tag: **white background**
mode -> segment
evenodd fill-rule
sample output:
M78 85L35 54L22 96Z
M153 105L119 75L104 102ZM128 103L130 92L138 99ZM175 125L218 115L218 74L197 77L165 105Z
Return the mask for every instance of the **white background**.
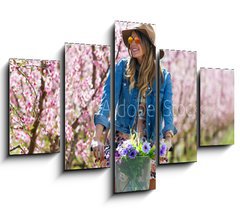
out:
M1 105L0 122L0 215L85 215L126 215L135 214L146 215L224 215L240 215L240 170L239 99L238 94L240 82L239 78L240 64L240 57L239 53L240 45L239 23L240 17L238 1L204 1L180 0L150 1L119 0L115 1L73 1L69 0L64 2L47 0L35 1L18 1L8 0L0 2L0 24L1 28L0 39L0 101ZM9 57L47 59L62 59L62 53L64 42L75 42L105 44L111 44L113 20L124 20L155 23L157 30L157 43L160 48L181 49L197 51L198 57L198 68L203 67L235 68L235 146L198 149L198 163L166 166L157 168L157 190L149 192L117 195L112 195L111 169L90 171L68 172L62 172L63 158L61 154L29 157L14 157L10 158L6 156L7 146L7 65ZM215 80L208 80L210 85Z

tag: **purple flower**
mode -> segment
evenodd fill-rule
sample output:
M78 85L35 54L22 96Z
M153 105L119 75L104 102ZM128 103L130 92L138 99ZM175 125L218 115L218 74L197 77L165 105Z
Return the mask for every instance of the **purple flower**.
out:
M148 143L147 141L143 143L142 150L144 153L148 154L151 148L150 143Z
M133 148L132 144L128 144L126 148L128 151L132 149Z
M115 152L115 157L118 158L121 156L117 150Z
M133 148L129 151L128 157L129 156L130 159L135 159L136 155L137 155L137 151Z
M164 156L166 153L167 149L167 145L165 143L161 143L160 148L160 156Z
M124 148L122 148L119 152L121 156L126 156L128 152L128 150Z
M120 155L121 150L123 149L122 146L118 145L118 147L117 147L115 152L118 152Z
M121 159L122 161L121 156L118 151L115 151L115 161L117 164L121 164Z

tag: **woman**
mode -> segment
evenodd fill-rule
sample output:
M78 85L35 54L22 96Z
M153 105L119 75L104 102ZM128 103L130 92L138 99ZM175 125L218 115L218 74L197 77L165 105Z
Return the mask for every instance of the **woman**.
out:
M132 128L136 128L140 136L153 141L154 144L156 140L155 120L156 114L156 67L156 56L155 33L151 25L147 24L141 24L135 28L122 31L122 35L124 43L127 46L130 57L129 59L122 59L115 67L115 111L116 109L115 126L116 131L115 138L116 145L123 140L128 139L130 133ZM172 105L172 90L170 74L165 70L160 70L161 83L160 98L160 105L161 109L160 118L160 139L163 138L167 139L169 144L168 149L171 147L171 142L172 136L177 132L173 124ZM110 110L110 71L104 87L104 91L99 110L94 116L94 124L96 125L96 129L92 143L92 148L97 158L100 152L100 159L103 160L104 156L104 144L100 141L102 134L110 128L109 116ZM163 119L164 121L164 127L162 130ZM159 54L163 56L163 51Z

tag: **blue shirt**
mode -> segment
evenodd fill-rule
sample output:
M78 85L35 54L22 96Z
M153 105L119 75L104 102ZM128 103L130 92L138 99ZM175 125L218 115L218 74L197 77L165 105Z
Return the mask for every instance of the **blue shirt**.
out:
M129 90L130 81L124 76L128 60L123 58L119 63L115 65L115 130L125 133L130 134L130 130L133 126L138 110L139 105L140 93L139 89L135 87L130 91ZM163 77L164 79L163 84L160 80L160 92L159 96L160 106L160 110L159 117L160 115L159 134L161 140L164 136L167 131L172 131L175 135L177 132L177 130L173 124L172 99L172 84L171 77L170 73L163 69ZM148 83L148 88L146 94L146 116L147 138L151 140L156 141L156 132L155 128L156 116L156 80L154 80L152 89ZM94 114L94 125L101 124L104 126L104 130L110 127L109 115L110 111L110 69L107 75L107 79L105 83L103 91L103 95L101 101L98 112ZM135 81L137 81L138 67L135 74ZM162 129L163 123L164 120L164 126Z

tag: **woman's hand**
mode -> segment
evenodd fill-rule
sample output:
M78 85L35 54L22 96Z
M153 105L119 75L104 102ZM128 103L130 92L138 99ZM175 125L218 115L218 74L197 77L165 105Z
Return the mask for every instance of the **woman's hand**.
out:
M91 149L93 153L93 154L97 161L98 160L103 161L104 159L104 145L97 137L93 137L91 144Z
M167 133L166 131L165 138L165 142L167 146L167 153L172 147L172 137L173 137L172 133L168 131Z
M92 140L91 145L91 151L92 151L94 156L96 159L97 160L103 161L104 159L104 145L100 140L100 139L102 136L103 132L103 128L104 126L100 124L97 124L96 127L95 133Z
M167 139L166 137L165 142L167 146L167 153L172 147L172 138L170 137L168 138Z

